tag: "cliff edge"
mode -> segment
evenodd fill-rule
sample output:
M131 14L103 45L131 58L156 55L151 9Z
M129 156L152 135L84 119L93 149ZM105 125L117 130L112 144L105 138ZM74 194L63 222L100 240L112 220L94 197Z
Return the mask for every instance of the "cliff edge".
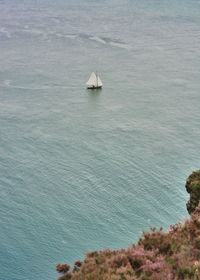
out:
M56 268L58 272L63 274L58 280L62 280L146 280L200 280L200 208L199 204L200 200L200 169L190 175L187 180L185 185L187 190L190 195L190 199L187 203L187 207L188 211L191 215L190 219L171 226L167 232L162 232L162 227L158 230L151 228L151 232L143 232L143 236L139 239L138 243L133 245L127 249L114 250L106 249L102 251L98 251L88 252L85 257L84 261L76 260L72 269L68 264L58 264Z
M190 199L187 203L187 209L189 213L190 214L195 211L196 207L199 205L200 199L200 170L194 172L187 178L186 183L186 185L185 186L187 191L190 195Z

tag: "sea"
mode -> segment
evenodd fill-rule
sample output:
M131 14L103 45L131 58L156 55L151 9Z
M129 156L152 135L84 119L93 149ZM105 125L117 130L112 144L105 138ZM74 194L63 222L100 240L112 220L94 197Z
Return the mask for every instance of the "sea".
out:
M57 280L56 264L61 263L68 263L72 265L76 259L83 260L86 252L95 250L127 248L137 241L143 231L148 231L151 226L168 230L171 225L187 218L186 202L190 198L185 189L185 181L191 172L200 168L200 2L195 0L0 0L0 268L0 280ZM85 85L92 71L97 71L103 83L103 90L87 90Z

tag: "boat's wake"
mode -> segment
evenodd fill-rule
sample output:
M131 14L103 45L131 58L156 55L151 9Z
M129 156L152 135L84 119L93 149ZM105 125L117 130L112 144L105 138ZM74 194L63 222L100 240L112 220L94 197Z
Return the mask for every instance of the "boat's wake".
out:
M0 82L0 87L6 87L18 89L35 90L45 90L55 88L68 88L67 86L57 85L43 85L36 87L29 86L19 85L13 85L11 84L11 80L4 80L1 84Z

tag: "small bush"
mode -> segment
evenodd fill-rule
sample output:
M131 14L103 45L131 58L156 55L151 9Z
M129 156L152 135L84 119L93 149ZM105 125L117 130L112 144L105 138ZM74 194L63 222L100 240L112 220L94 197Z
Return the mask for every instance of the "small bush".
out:
M93 252L88 252L86 255L86 257L91 258L96 257L100 254L99 253L98 251L91 251Z
M187 267L179 267L178 270L178 276L182 279L186 279L187 276L189 279L195 279L193 278L195 274L195 270Z
M65 274L62 276L57 279L59 280L68 280L72 278L72 274L70 273L66 273L68 274Z
M58 264L56 267L57 272L62 273L67 273L70 269L70 265L66 264Z
M196 184L195 186L194 184L194 188L198 190L200 190L200 184Z
M154 263L152 261L148 260L146 260L146 262L141 268L145 271L149 273L153 273L154 271L158 272L162 270L160 269L162 269L164 264L163 259L159 259L161 260Z
M139 267L141 267L143 263L142 260L138 259L134 259L130 256L128 256L128 259L132 268L134 269L132 270L137 270L141 268Z
M110 261L111 263L111 267L114 268L119 268L123 266L126 266L128 264L128 260L126 255L124 254L119 254L121 255L116 255L112 257Z

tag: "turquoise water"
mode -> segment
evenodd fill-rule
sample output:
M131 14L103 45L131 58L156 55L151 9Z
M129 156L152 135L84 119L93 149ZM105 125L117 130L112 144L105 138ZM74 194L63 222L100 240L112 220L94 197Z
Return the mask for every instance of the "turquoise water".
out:
M200 132L199 128L200 112L199 108L200 100L200 34L199 1L158 0L107 0L103 1L91 0L28 1L0 0L0 207L0 279L19 280L56 279L57 275L55 269L57 263L72 263L76 259L83 259L84 253L95 249L128 247L131 243L136 242L142 230L147 230L151 226L163 226L165 230L172 224L188 216L185 205L188 197L184 187L186 177L194 170L199 169L200 159L199 150ZM98 70L105 87L100 91L89 91L84 88L91 72Z

